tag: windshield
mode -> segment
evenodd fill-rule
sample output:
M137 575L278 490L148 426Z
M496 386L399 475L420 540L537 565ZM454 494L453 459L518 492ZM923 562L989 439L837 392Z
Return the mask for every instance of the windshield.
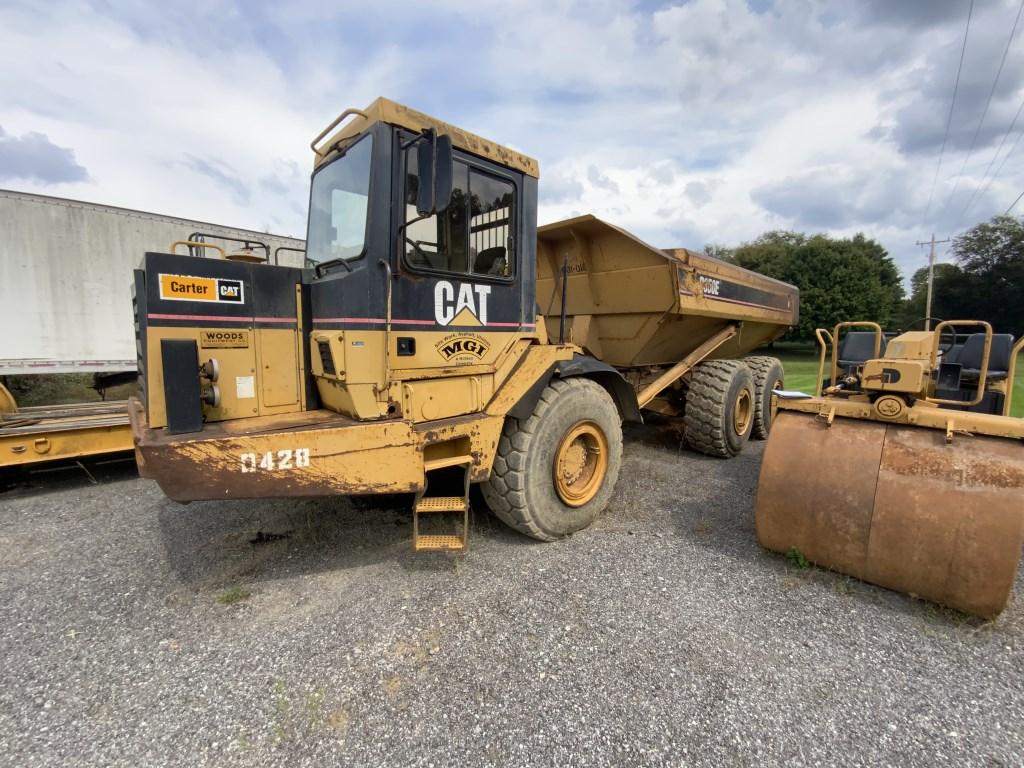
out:
M307 261L315 265L329 261L355 259L363 254L365 247L372 148L372 135L367 135L349 148L344 154L315 173L312 183L307 251Z

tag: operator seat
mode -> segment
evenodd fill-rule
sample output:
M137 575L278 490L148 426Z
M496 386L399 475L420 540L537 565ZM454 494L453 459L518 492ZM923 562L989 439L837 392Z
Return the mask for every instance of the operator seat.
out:
M496 246L481 250L475 257L474 261L473 272L479 274L496 275L500 275L504 274L506 250L504 246Z
M1014 338L1011 334L993 334L991 344L987 375L989 380L996 381L1007 379ZM977 381L980 376L985 340L985 333L976 333L970 335L965 342L957 360L961 366L961 380L968 381Z
M838 365L840 370L849 371L864 364L868 360L874 358L874 351L875 333L870 331L852 331L845 334L840 343L838 354ZM884 355L887 345L887 339L883 336L880 347L879 356Z

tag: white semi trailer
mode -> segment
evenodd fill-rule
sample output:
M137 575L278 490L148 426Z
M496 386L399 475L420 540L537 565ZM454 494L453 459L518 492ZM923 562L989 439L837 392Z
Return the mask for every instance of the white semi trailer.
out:
M165 251L172 243L200 233L204 240L232 252L254 243L252 252L280 265L302 266L304 240L140 211L0 189L0 375L128 371L136 369L135 341L132 326L131 277L145 251ZM218 257L218 252L208 248L202 255Z
M223 254L248 254L276 265L303 266L304 240L105 205L0 189L0 375L91 373L101 376L136 371L136 344L133 331L132 274L146 251L166 251L176 241L201 241L224 250L179 246L180 252L189 247L194 255L218 258ZM132 442L124 401L19 408L0 378L0 470L60 459L68 459L132 449Z

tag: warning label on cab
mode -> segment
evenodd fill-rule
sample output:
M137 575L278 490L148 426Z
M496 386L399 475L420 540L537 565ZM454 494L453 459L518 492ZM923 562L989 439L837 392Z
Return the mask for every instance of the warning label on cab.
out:
M161 300L178 300L212 302L244 303L244 291L242 281L236 280L168 274L159 274L159 292Z

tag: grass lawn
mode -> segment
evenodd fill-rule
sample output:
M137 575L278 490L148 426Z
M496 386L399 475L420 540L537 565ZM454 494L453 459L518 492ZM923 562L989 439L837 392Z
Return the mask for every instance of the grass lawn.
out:
M760 353L778 357L782 361L785 371L785 387L790 390L799 390L810 394L814 394L818 363L818 352L817 347L799 345L778 344L771 350L764 350ZM1024 358L1024 352L1017 361L1016 380L1012 400L1012 415L1024 418ZM828 359L826 359L826 371L828 364Z

